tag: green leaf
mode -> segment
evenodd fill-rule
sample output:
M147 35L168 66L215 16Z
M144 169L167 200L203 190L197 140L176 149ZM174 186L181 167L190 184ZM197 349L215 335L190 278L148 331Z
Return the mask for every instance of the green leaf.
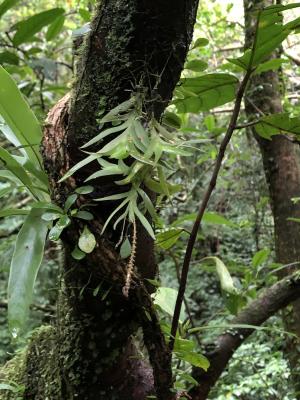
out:
M49 233L49 239L53 241L57 241L59 238L62 232L71 222L70 218L66 215L62 215L56 223L51 229Z
M287 61L283 59L274 59L276 58L269 60L259 65L254 72L254 74L258 74L271 70L276 70L280 68L282 64L286 63Z
M16 32L13 38L13 42L15 46L19 46L21 44L31 40L34 35L42 30L42 28L52 23L60 16L64 14L65 10L62 8L53 8L53 9L41 12L30 17L16 24Z
M189 363L190 364L196 367L201 368L206 371L207 371L210 365L210 363L208 359L204 356L198 353L192 352L181 352L183 353L178 353L176 354L178 358Z
M22 165L17 162L14 157L10 155L10 153L3 148L0 147L0 159L4 164L4 166L18 178L31 193L35 196L35 192L36 192L32 185L32 181L25 170Z
M79 194L83 194L81 195L92 193L94 189L93 186L87 185L88 186L84 186L77 188L76 188L75 192Z
M19 63L19 57L14 53L7 50L0 53L0 64L5 64L3 63L14 65L18 65Z
M83 259L86 255L86 253L81 251L77 246L76 246L74 250L72 251L71 255L74 259L79 260Z
M151 296L154 298L154 304L158 305L161 309L171 316L173 316L178 292L175 289L167 287L159 287L155 293ZM181 324L184 321L185 317L185 307L183 307L180 314L180 320Z
M280 8L280 5L277 9L273 7L266 10L262 11L259 17L260 18L257 33L253 57L251 56L252 50L248 49L244 54L244 55L236 59L227 60L247 70L251 59L252 59L252 63L251 67L256 67L270 55L287 37L291 32L299 26L299 18L284 25L283 24L283 19L277 10L283 11L288 8Z
M85 253L89 254L90 253L93 251L96 245L96 240L94 235L92 234L87 226L85 226L82 233L81 234L79 239L78 244L79 249Z
M173 112L165 111L164 115L162 120L164 124L172 128L178 129L182 128L181 127L182 122L180 117L174 113Z
M152 227L146 218L140 211L137 207L135 207L134 212L134 213L140 221L150 236L155 240L155 235Z
M19 209L4 209L0 210L0 218L1 218L9 216L23 215L27 215L29 212L29 210Z
M94 161L98 158L101 157L97 154L93 154L95 153L91 154L87 157L72 167L58 182L58 183L62 182L71 176L77 171L86 165Z
M270 253L270 249L264 248L266 249L259 250L261 251L256 252L252 259L252 265L255 269L256 268L260 265L264 263L267 259Z
M129 257L131 253L131 246L130 242L128 238L126 238L123 242L120 249L120 257L123 259L125 259Z
M0 5L0 18L10 9L16 5L20 0L4 0Z
M202 260L204 261L208 260L214 262L219 279L222 290L223 290L228 293L237 294L237 289L234 285L233 279L232 278L227 268L223 262L217 257L206 257Z
M133 95L131 98L118 105L104 116L101 120L102 123L106 122L110 122L115 121L120 119L120 115L125 112L131 109L135 102L136 102L136 99Z
M17 237L15 248L12 259L8 287L8 314L9 324L13 337L18 336L26 320L32 299L33 288L39 268L43 258L44 248L46 237L48 231L47 222L41 219L42 210L32 209L28 215Z
M64 15L60 15L54 20L48 28L46 35L46 40L49 41L53 40L61 31L63 27L65 20L65 19Z
M67 197L64 207L64 211L67 212L68 212L68 211L76 201L78 197L79 196L75 193Z
M238 80L235 76L228 74L223 74L209 74L194 78L187 78L183 80L183 84L177 88L177 92L182 98L176 98L174 102L179 113L187 113L185 112L197 113L201 111L207 111L213 108L232 101L235 97Z
M37 168L40 168L41 156L40 158L39 147L42 136L40 124L24 99L15 82L2 66L0 66L0 114L12 131L20 145L24 146L24 150L29 158Z
M192 49L196 49L195 48L207 46L209 44L209 40L205 38L198 38L194 43Z
M160 247L166 250L167 249L171 248L177 241L180 237L183 231L183 229L179 228L172 228L168 230L157 234L156 239L156 244Z
M195 59L190 61L186 64L185 69L190 70L196 72L203 72L206 68L207 70L208 64L204 61Z
M61 216L61 214L59 213L51 212L47 212L43 214L41 218L45 221L53 221L60 218Z
M84 21L85 22L89 22L91 18L91 16L90 12L86 9L80 8L79 11L80 16L81 16Z
M206 127L208 130L208 131L212 132L215 128L215 117L212 115L207 115L204 119L204 123Z
M85 220L89 220L87 221L93 220L93 214L89 213L91 212L85 211L78 211L74 216L74 217Z
M255 126L256 133L266 139L271 139L271 136L278 134L283 134L288 133L298 135L300 135L300 118L291 118L288 113L280 113L262 117L260 120Z
M224 225L232 227L236 227L236 224L235 224L224 217L216 213L210 212L205 212L203 216L202 222L210 224Z

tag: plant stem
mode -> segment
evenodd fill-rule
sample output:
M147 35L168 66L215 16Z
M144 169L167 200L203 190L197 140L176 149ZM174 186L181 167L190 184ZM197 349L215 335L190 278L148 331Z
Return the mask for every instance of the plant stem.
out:
M203 216L215 187L227 146L236 127L236 123L238 118L244 93L248 82L252 72L252 68L249 67L238 89L234 107L227 131L221 143L220 147L214 168L209 184L199 208L197 216L193 226L191 234L189 238L183 263L180 283L173 316L169 346L170 350L173 351L176 333L178 328L180 312L184 298L186 287L188 274L193 250L197 237L198 232Z

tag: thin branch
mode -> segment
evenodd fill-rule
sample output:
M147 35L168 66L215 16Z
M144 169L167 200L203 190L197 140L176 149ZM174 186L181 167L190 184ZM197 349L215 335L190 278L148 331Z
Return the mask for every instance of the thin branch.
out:
M234 129L236 130L245 128L253 126L260 122L259 120L254 120L256 121L249 122L244 124L236 125Z
M205 355L210 360L210 367L207 372L199 369L194 371L194 376L200 385L192 389L191 393L193 400L206 400L211 389L215 384L227 366L229 361L234 353L243 342L261 325L269 318L288 305L300 297L300 273L298 271L292 275L286 277L264 291L261 295L242 310L229 324L233 326L217 338L213 351Z
M251 68L249 68L244 77L241 83L237 93L234 108L227 131L220 146L219 151L210 182L200 206L187 246L183 264L180 283L172 322L171 335L169 345L170 350L172 351L174 347L175 338L178 327L180 313L184 297L189 269L193 250L197 237L198 232L204 213L215 187L227 146L236 127L236 123L240 112L241 104L246 87L252 72Z

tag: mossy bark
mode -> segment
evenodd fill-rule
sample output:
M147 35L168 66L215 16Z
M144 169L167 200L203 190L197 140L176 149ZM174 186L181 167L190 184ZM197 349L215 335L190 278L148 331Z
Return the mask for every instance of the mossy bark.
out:
M65 252L65 262L62 274L63 286L61 290L56 324L46 332L41 332L33 338L27 352L22 381L26 384L24 398L29 400L69 400L77 398L81 400L144 400L148 394L154 394L161 400L173 399L170 355L158 322L145 279L154 277L157 271L153 250L153 241L142 227L138 227L137 241L136 274L127 300L122 293L125 277L125 265L115 248L121 234L108 228L105 235L101 235L102 226L110 212L112 205L105 203L91 209L95 217L88 225L98 241L95 250L81 261L74 260L70 255L76 245L84 223L74 219L62 236ZM144 91L147 107L145 111L159 117L170 99L181 72L192 36L193 26L199 0L161 0L155 3L144 0L102 0L96 7L90 33L85 39L79 50L74 87L70 95L63 98L49 114L43 141L43 154L45 166L49 176L54 202L63 205L67 197L75 188L83 185L84 180L98 165L92 164L61 184L57 182L69 168L86 155L78 149L99 131L98 117L103 109L108 110L130 97L132 91ZM90 203L93 197L106 196L121 189L110 180L93 180L94 191L92 195L80 196L76 206ZM150 362L137 357L132 338L138 331L141 327L143 331L143 336Z
M300 203L293 203L292 199L300 196L300 155L299 146L293 143L282 135L276 135L270 140L263 139L253 130L254 135L259 145L262 155L266 178L269 188L270 197L274 220L276 261L288 266L280 271L280 277L293 272L298 266L300 259L300 249L299 245L300 235L300 224L288 219L292 217L300 219ZM259 118L261 113L268 115L283 112L282 99L282 91L279 72L269 71L253 77L246 95L246 112L249 120ZM286 353L290 362L292 374L296 391L300 397L300 382L299 378L300 368L300 301L296 300L291 307L283 312L283 318L288 331L294 332L297 336L286 339ZM252 10L274 4L273 0L253 1L244 0L245 11L246 43L247 48L252 40L255 22Z

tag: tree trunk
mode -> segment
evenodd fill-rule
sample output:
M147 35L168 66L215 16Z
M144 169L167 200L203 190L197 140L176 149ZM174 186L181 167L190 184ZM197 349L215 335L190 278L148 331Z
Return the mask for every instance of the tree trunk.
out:
M71 399L94 400L106 399L141 400L151 394L162 400L174 399L174 394L169 390L172 386L171 358L158 322L145 279L154 277L157 271L153 250L153 242L144 229L138 225L137 240L136 275L127 300L122 293L126 272L124 264L115 248L120 236L120 232L109 229L101 236L102 226L113 207L109 202L90 208L95 217L89 224L89 228L97 238L96 249L81 261L74 260L71 255L84 225L80 220L72 219L72 224L64 233L62 239L65 251L65 263L63 271L57 319L54 326L40 331L35 335L27 352L24 375L25 391L24 400L67 400ZM97 163L82 169L73 177L62 183L57 183L68 169L86 156L79 148L99 131L97 120L102 110L109 110L130 97L132 92L144 91L147 107L144 111L159 118L172 96L173 90L180 76L192 36L198 0L163 0L151 2L144 0L101 0L96 9L90 32L78 51L80 55L76 68L75 83L71 95L62 99L49 114L43 142L43 154L45 166L49 176L54 201L61 206L75 188L84 185L84 179L96 170ZM92 195L79 196L77 206L91 202L92 198L106 196L124 189L114 184L112 179L99 179L93 181L94 190ZM143 340L148 352L151 368L147 360L140 359L135 348L133 337L140 327L143 331Z
M283 264L295 264L281 270L280 277L289 274L297 268L300 260L300 223L287 220L291 217L300 218L300 203L293 203L292 199L300 196L300 157L299 146L293 143L282 135L276 135L270 140L264 139L256 134L255 129L252 130L259 145L262 155L266 178L269 188L270 198L274 219L276 262ZM245 104L248 120L256 119L263 114L270 114L283 112L281 96L281 83L277 72L269 71L253 77L247 92ZM300 399L300 382L299 378L300 366L300 343L298 338L289 338L286 343L286 351L294 378L295 388ZM272 0L256 1L244 0L245 14L245 20L246 48L251 44L254 29L255 19L254 14L250 12L259 7L265 7L274 3ZM300 338L300 301L296 300L290 308L284 311L283 316L287 330L293 332Z

